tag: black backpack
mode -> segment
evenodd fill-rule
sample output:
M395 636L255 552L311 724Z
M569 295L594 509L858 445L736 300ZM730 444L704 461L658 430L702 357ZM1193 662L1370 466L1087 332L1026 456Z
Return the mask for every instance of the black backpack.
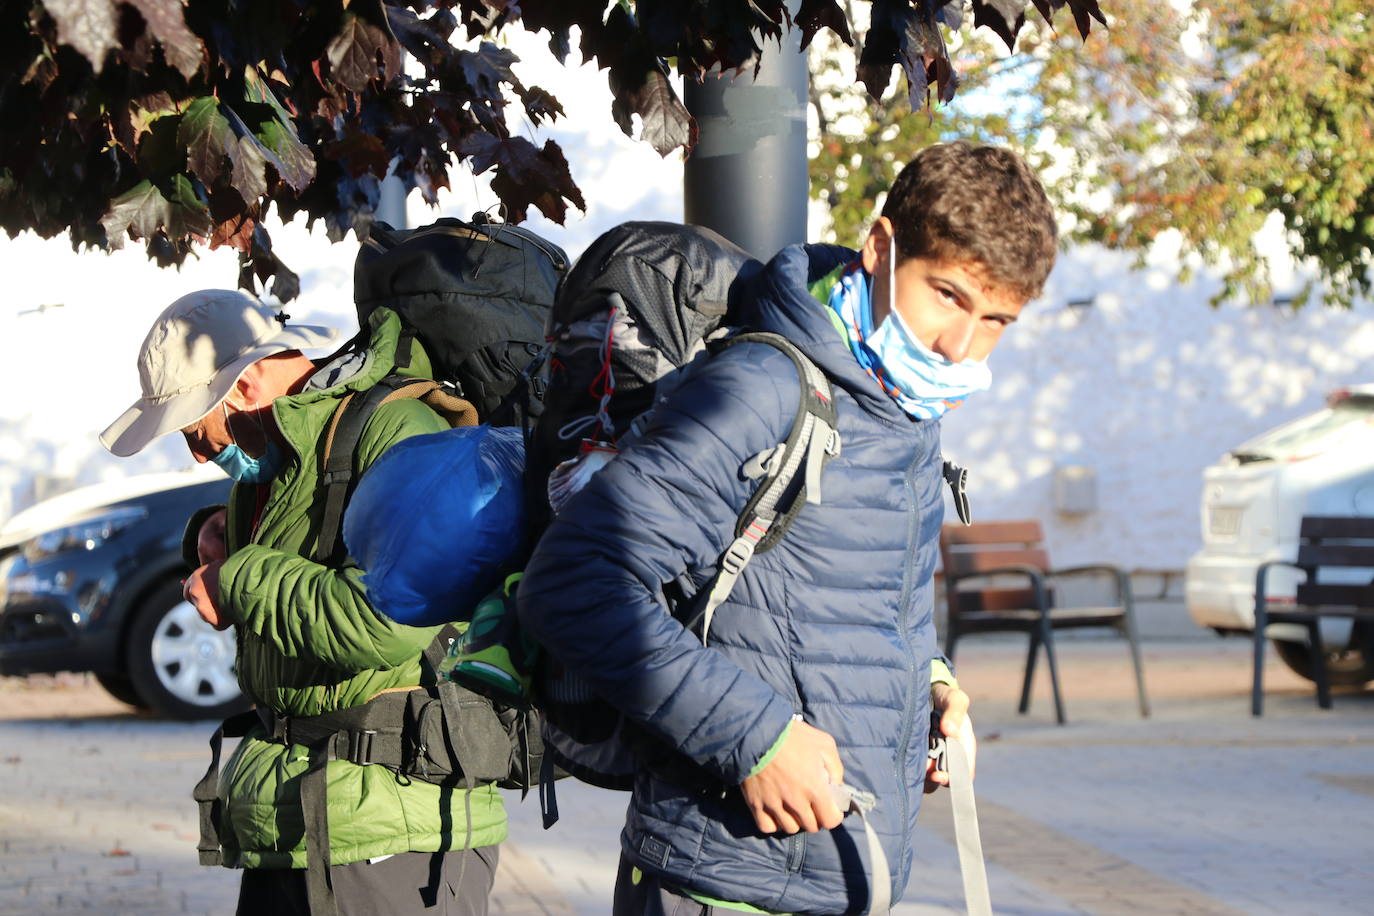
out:
M432 363L434 380L449 384L476 408L480 421L498 426L519 424L519 408L539 401L515 392L528 367L544 346L546 320L569 260L561 248L529 230L508 224L488 222L480 212L471 224L451 217L414 230L397 230L375 221L354 262L354 295L360 328L367 328L367 317L380 305L397 313L406 331L397 352L397 367L409 366L409 339L419 339ZM367 340L361 332L357 343L365 347Z
M765 342L787 354L796 365L800 382L798 411L788 438L747 464L743 472L760 483L737 521L734 540L724 548L715 577L692 597L677 589L675 614L706 642L713 610L726 598L750 557L776 544L805 503L820 501L820 469L840 448L829 381L801 351L777 334L730 331L729 299L736 278L760 266L747 253L709 229L661 222L629 222L604 234L587 249L564 281L549 319L550 369L542 415L535 421L526 451L527 503L534 527L531 544L553 518L546 487L557 465L580 454L585 439L613 446L632 436L654 406L680 380L682 369L697 359L744 341ZM534 694L542 718L545 779L541 779L546 827L558 817L548 778L555 768L603 788L628 789L634 772L651 758L660 762L670 757L579 679L544 652L535 673Z
M353 285L360 332L329 359L365 350L370 338L369 317L378 306L390 309L400 318L403 330L396 354L397 370L408 370L412 361L411 342L418 339L431 363L432 380L416 379L412 373L389 375L370 390L345 399L330 426L325 443L322 482L326 488L326 504L315 559L326 564L342 561L341 518L354 483L353 453L370 416L384 402L398 398L422 399L454 425L527 425L540 410L542 389L541 368L547 317L570 260L559 246L522 227L490 222L479 212L471 223L449 217L413 230L399 230L375 221L356 258Z

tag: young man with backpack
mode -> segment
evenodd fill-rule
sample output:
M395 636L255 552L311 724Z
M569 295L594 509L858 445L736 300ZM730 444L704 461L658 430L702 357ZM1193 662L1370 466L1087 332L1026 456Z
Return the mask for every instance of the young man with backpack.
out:
M891 863L891 900L899 897L913 869L912 836L922 793L948 781L927 762L927 732L933 707L942 733L973 746L967 699L938 655L932 617L936 546L943 515L939 418L949 407L990 384L987 356L1027 302L1039 294L1055 258L1055 224L1045 193L1022 159L1005 150L957 143L925 149L900 173L860 251L825 245L787 247L767 265L747 264L731 287L728 324L784 336L826 375L829 391L804 383L798 364L775 346L746 340L690 364L629 443L562 506L533 553L518 594L520 621L561 666L580 678L642 731L614 904L616 916L711 912L860 913L878 910L889 895L879 862ZM739 521L797 414L810 397L833 403L838 437L781 540L743 566L732 552L751 533ZM727 599L713 610L705 645L696 612L722 567L739 572ZM882 851L872 848L850 804L862 798Z
M485 913L507 817L496 786L433 782L402 770L414 764L401 725L435 681L427 656L440 629L395 624L371 608L360 570L346 558L325 562L331 544L319 544L329 511L320 458L324 442L336 438L341 403L369 392L397 371L428 377L428 360L390 309L377 308L365 319L360 349L321 368L299 352L330 343L333 331L287 324L285 316L240 291L202 290L178 299L156 320L137 358L144 395L100 437L115 455L133 455L159 436L180 430L197 462L214 462L236 479L225 516L212 510L193 518L186 545L196 568L185 584L186 598L216 628L236 627L238 681L258 710L211 741L216 762L196 792L202 807L201 863L243 868L238 914ZM358 475L403 438L448 429L451 423L422 401L402 396L375 407L344 456ZM244 738L216 776L220 739L236 732ZM402 345L410 356L397 366Z

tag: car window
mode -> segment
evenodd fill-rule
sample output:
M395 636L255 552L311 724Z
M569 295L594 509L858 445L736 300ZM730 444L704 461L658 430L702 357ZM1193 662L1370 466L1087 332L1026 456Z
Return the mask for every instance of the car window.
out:
M1338 445L1345 436L1365 425L1374 425L1374 400L1363 398L1351 398L1333 407L1320 410L1269 431L1247 442L1231 452L1231 456L1242 463L1253 461L1298 459L1318 454Z

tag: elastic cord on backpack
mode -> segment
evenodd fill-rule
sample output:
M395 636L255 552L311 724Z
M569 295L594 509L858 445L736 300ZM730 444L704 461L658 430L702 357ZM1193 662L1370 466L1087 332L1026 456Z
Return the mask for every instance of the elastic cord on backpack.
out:
M622 301L617 293L611 293L612 303L607 315L607 328L601 356L602 362L601 370L589 385L589 393L599 397L596 417L600 425L601 434L608 439L613 440L615 432L608 410L608 406L615 392L615 379L611 356L616 315L620 310ZM600 382L600 392L596 391Z

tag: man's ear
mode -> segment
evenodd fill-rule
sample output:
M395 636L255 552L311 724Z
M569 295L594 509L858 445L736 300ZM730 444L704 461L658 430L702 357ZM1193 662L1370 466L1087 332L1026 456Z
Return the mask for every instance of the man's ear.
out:
M230 393L231 401L230 405L241 411L252 411L255 405L261 404L264 387L262 376L262 361L260 360L251 364L238 376Z
M861 249L861 259L865 270L871 275L876 276L877 269L887 255L893 228L890 218L880 216L870 229Z

